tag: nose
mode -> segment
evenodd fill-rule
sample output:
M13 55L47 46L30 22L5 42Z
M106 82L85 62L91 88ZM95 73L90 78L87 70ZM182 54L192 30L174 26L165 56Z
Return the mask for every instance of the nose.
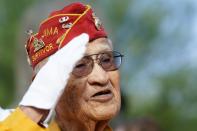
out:
M101 66L96 63L95 62L94 67L92 71L89 75L88 78L88 82L90 85L103 86L107 85L109 81L109 76L108 74Z

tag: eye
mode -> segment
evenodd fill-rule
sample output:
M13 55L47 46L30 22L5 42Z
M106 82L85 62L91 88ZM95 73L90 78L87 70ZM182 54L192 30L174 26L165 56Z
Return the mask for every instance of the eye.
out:
M107 63L111 61L111 58L107 57L105 57L101 59L102 61L100 62L104 63Z
M90 63L91 65L91 60L87 58L84 58L82 59L78 62L76 64L74 68L74 70L79 70L77 71L82 70L86 69L89 65Z
M86 64L84 63L80 63L76 65L75 68L82 68L86 66Z
M100 58L100 63L103 68L103 69L107 70L111 70L111 68L113 64L113 56L110 52L109 54L107 53L103 54Z
M75 76L82 77L80 76L85 76L91 72L92 71L93 63L92 59L87 57L82 58L79 62L78 61L74 68L72 72Z
M105 64L103 63L110 63L111 62L113 57L112 58L112 54L103 54L101 58L100 57L101 63Z

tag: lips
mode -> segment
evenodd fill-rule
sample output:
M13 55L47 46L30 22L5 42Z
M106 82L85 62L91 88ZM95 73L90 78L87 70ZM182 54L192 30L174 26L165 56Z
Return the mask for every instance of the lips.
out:
M92 97L96 97L97 96L110 94L112 92L109 90L103 90L105 91L100 91L94 94Z
M91 100L99 102L106 102L112 99L113 97L113 93L110 91L112 90L106 89L104 90L99 91L92 95Z

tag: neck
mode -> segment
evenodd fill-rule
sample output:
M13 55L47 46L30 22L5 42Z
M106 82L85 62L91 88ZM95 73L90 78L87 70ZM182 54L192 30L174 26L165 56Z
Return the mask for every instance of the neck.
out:
M78 130L85 131L104 131L104 130L108 125L108 121L97 121L89 120L85 119L87 120L81 119L82 120L66 119L56 118L56 120L61 130L62 131L80 131Z

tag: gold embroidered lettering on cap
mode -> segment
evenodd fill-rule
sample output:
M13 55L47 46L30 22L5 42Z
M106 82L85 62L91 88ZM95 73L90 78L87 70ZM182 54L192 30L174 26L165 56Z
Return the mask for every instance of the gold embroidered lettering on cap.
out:
M32 56L32 61L34 62L35 61L40 57L49 52L54 48L52 43L48 44L50 45L46 45L46 47L41 49Z
M34 52L36 52L41 49L45 46L45 43L41 40L36 39L38 38L34 38L33 44L34 48Z
M58 31L59 32L57 27L51 27L44 29L43 34L43 36L48 37L54 35L58 35Z
M101 30L102 24L102 23L99 18L94 14L96 13L92 13L92 17L94 18L94 22L97 29L97 30Z

